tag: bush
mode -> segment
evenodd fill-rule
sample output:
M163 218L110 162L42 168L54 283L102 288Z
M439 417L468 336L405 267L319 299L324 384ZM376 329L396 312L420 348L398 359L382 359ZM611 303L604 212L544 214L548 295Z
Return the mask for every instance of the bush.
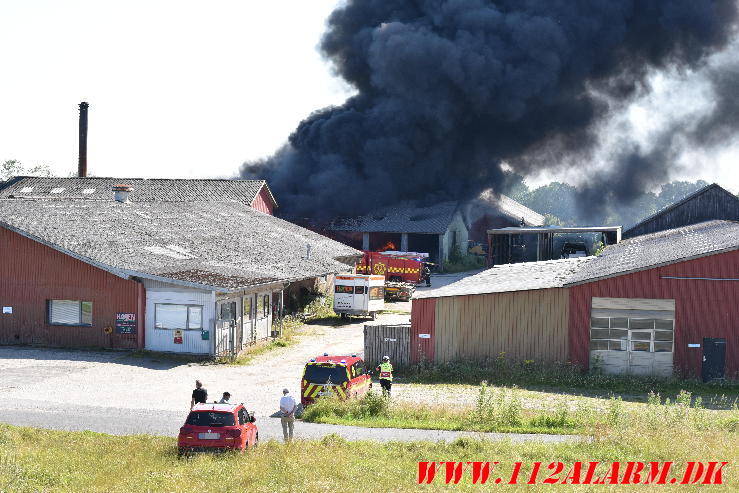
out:
M370 391L359 399L350 399L342 400L335 396L326 396L322 397L306 408L303 414L303 419L310 422L319 422L331 417L359 419L390 416L389 407L389 401L377 393Z

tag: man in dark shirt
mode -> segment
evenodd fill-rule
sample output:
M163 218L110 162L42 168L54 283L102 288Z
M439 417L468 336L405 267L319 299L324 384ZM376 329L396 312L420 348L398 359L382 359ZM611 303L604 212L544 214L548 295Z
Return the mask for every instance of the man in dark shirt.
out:
M191 406L191 410L195 404L200 403L205 403L207 400L207 390L202 387L202 383L197 379L195 383L196 388L192 391Z

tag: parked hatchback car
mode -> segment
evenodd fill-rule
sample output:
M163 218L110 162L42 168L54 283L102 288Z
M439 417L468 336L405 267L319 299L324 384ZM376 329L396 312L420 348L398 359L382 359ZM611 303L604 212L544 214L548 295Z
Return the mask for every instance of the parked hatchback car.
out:
M249 414L243 404L215 404L204 403L195 405L189 414L184 425L180 429L178 440L178 449L180 455L192 452L228 450L238 450L243 451L247 448L256 446L259 438L255 416Z

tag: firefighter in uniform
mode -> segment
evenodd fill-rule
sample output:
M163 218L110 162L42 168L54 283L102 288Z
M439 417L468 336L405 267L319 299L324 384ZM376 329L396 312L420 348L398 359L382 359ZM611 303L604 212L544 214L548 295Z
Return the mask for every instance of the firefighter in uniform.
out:
M425 280L427 288L431 286L431 272L428 264L424 262L422 270L422 278Z
M382 390L384 396L390 396L391 389L393 376L392 375L393 367L390 361L388 356L384 356L382 362L376 369L379 373L380 383Z

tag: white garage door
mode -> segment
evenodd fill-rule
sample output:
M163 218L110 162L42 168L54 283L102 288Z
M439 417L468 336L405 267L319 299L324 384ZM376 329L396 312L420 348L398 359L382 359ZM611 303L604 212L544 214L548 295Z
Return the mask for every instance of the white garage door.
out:
M667 376L673 375L674 319L675 305L674 300L609 298L592 298L590 344L590 370L600 370L607 374L621 374Z

